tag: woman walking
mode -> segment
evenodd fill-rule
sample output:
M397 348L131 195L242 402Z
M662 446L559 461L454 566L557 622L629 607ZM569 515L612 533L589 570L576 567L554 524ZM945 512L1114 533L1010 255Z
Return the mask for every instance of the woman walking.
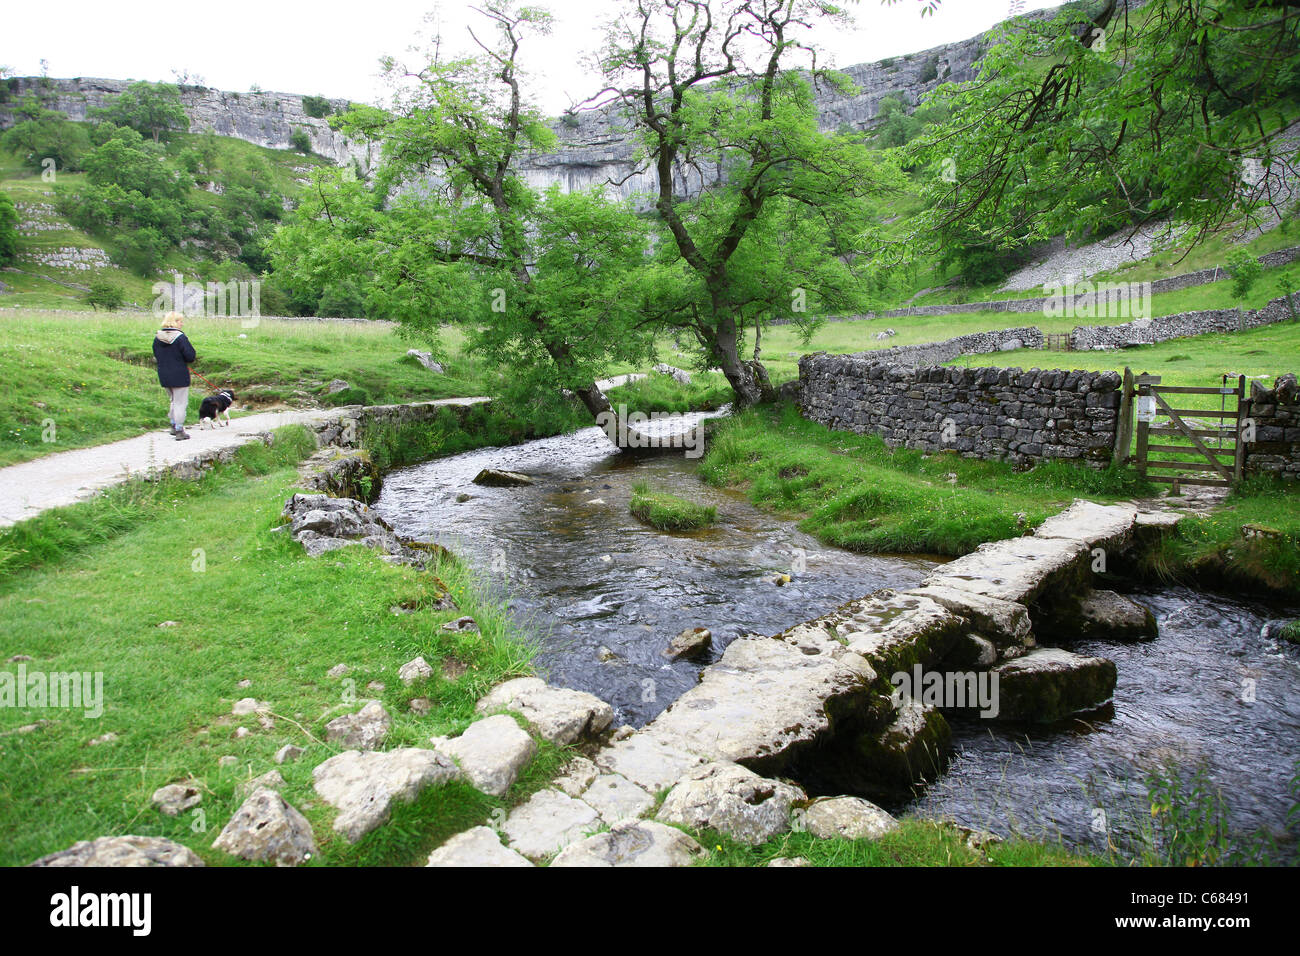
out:
M183 429L187 412L189 387L191 382L189 366L196 358L196 351L182 330L183 316L176 312L169 312L165 317L161 328L157 333L152 345L160 384L168 393L170 398L169 418L172 426L171 433L176 440L187 440L191 436Z

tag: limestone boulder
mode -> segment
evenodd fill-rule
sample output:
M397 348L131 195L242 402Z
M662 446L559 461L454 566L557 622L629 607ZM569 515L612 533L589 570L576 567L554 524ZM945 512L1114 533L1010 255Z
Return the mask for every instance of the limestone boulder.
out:
M332 827L352 843L388 821L394 802L410 803L426 788L445 784L461 777L461 772L449 757L434 751L415 748L402 748L384 752L349 750L330 758L313 770L314 788L321 798L339 811Z
M152 795L152 803L162 813L169 816L176 816L198 805L202 800L202 794L197 786L190 784L171 784L158 788Z
M685 748L675 739L658 734L652 726L615 742L597 752L593 759L597 767L606 772L620 775L651 793L656 793L671 786L689 771L707 762L706 758Z
M309 859L318 852L310 823L274 789L261 786L250 795L222 830L214 842L213 847L246 860L276 863L282 866L295 866Z
M434 749L453 759L474 787L484 793L495 796L504 795L514 783L519 774L537 752L537 747L531 736L517 724L512 717L503 714L484 718L472 724L458 737L452 739L436 738L431 742Z
M799 828L819 838L826 839L834 838L875 840L898 827L898 821L890 814L867 800L851 796L817 798L798 812L797 823Z
M473 478L473 483L487 487L516 487L534 485L534 478L521 473L496 469L483 469Z
M379 701L369 701L355 714L342 715L328 722L325 729L327 741L352 749L363 750L372 750L381 744L391 727L391 717Z
M684 659L695 659L706 656L711 646L711 632L705 628L696 627L684 630L671 640L663 652L663 656L673 660Z
M698 842L680 830L652 821L641 820L613 825L608 832L597 834L569 845L551 863L552 867L679 867L692 865L707 853Z
M497 686L476 704L477 712L485 714L513 711L523 717L534 731L542 737L561 746L567 746L585 739L594 739L610 727L614 716L613 707L590 693L550 686L538 678L518 678Z
M187 847L164 838L147 836L123 835L78 842L69 848L43 857L28 865L40 867L200 867L205 865L202 859Z
M794 785L762 777L736 763L715 762L691 772L669 792L656 816L662 822L679 824L696 829L711 829L725 834L742 843L758 845L790 829L790 813L795 802L806 799L806 794Z
M1078 610L1079 636L1088 639L1129 641L1150 639L1157 636L1157 622L1149 608L1125 596L1112 591L1098 589L1087 592L1080 601Z

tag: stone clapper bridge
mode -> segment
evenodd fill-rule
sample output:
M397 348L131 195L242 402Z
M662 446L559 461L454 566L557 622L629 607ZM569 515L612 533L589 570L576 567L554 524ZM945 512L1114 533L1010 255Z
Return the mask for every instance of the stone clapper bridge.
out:
M753 846L796 828L818 837L877 838L897 826L896 820L865 797L887 800L942 772L950 731L939 709L896 696L888 677L900 671L990 671L999 675L999 718L1048 722L1096 708L1112 698L1117 673L1112 661L1038 645L1037 636L1056 643L1099 633L1124 640L1152 636L1155 622L1145 607L1092 585L1100 557L1116 571L1178 522L1180 514L1078 500L1029 535L993 542L936 569L917 589L880 591L771 637L751 636L735 639L692 687L643 729L612 728L614 709L591 694L523 677L497 686L476 705L481 717L455 738L432 737L427 748L381 749L392 719L377 700L329 722L326 739L347 749L314 767L314 791L338 811L332 827L352 843L386 823L396 802L412 802L424 789L463 779L487 794L504 795L536 752L535 736L580 751L562 775L492 826L478 826L454 836L431 853L429 866L688 866L709 852L681 828L714 830ZM277 793L274 780L255 788L213 845L243 858L296 865L316 851L309 823ZM36 864L64 865L142 858L174 865L203 865L197 854L158 838L115 837L79 844ZM297 494L285 508L295 537L320 525L321 518L350 510L351 538L382 545L383 523L359 500ZM399 678L410 683L433 672L419 657L400 668ZM314 554L353 542L304 535ZM966 844L977 849L998 837L966 829Z

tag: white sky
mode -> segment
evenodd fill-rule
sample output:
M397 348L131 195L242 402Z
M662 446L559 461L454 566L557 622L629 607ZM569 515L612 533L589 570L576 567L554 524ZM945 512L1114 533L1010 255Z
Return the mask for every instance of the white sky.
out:
M310 0L220 0L212 4L178 3L173 0L60 0L59 4L19 3L7 5L0 43L0 63L21 75L38 75L43 57L52 77L93 76L120 79L173 80L173 69L202 76L207 86L245 92L255 83L265 90L344 97L361 102L379 102L386 94L379 77L378 58L386 53L413 62L407 51L421 34L430 35L426 15L439 10L445 47L468 47L466 26L483 20L465 0ZM813 38L839 67L908 53L973 36L1008 16L1014 0L943 0L937 14L921 18L916 0L902 0L888 8L876 0L851 0L847 5L857 21L853 29L825 29ZM526 60L538 106L551 115L595 92L601 84L582 65L583 54L597 46L606 4L596 0L528 0L551 10L557 20L551 37L539 39ZM1023 10L1055 5L1038 0L1024 0Z

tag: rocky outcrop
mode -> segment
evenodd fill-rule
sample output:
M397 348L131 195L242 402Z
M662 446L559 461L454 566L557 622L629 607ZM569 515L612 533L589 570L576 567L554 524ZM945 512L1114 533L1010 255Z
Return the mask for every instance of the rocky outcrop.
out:
M282 513L292 538L302 544L309 556L315 557L356 543L379 550L404 563L422 564L429 554L408 546L382 518L363 502L349 498L337 498L322 494L294 494L286 504Z

